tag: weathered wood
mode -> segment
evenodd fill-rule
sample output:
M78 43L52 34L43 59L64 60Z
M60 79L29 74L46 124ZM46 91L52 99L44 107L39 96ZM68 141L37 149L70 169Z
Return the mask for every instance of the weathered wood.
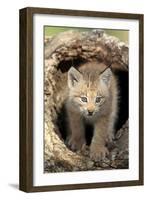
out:
M45 83L44 85L45 113L45 172L77 171L84 170L112 169L115 168L128 168L128 123L127 121L121 130L117 132L116 139L113 144L113 147L111 147L111 153L109 158L102 162L93 162L89 157L89 150L87 146L83 152L75 153L69 150L64 143L60 136L61 136L60 132L57 125L57 119L64 100L65 85L67 76L67 71L73 62L77 62L96 60L105 62L107 65L111 65L111 68L115 70L128 70L128 46L120 41L116 38L105 34L102 30L96 30L88 32L69 31L59 34L52 38L45 38Z

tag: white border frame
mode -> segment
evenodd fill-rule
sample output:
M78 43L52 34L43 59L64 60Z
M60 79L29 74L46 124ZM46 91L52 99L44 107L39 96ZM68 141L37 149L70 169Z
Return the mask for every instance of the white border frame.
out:
M33 66L34 72L33 76L34 83L33 81L34 86L33 91L34 91L33 108L34 112L33 114L34 118L33 125L33 179L33 186L56 185L87 183L102 182L124 181L135 180L139 180L139 101L138 103L139 95L139 86L138 88L139 80L139 24L138 20L126 19L115 19L95 17L64 16L58 15L49 15L35 14L33 17L33 50L34 48L33 57ZM117 170L92 171L80 172L50 173L46 174L43 173L43 117L43 71L44 67L43 65L44 61L43 52L43 43L44 25L55 26L79 27L112 29L129 30L129 72L129 93L129 169Z

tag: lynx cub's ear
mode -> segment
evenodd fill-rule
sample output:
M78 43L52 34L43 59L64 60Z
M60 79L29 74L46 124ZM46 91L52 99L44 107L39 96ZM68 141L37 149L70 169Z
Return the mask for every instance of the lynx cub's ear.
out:
M110 81L111 81L112 73L112 72L110 68L107 68L107 69L103 71L100 75L100 79L106 84L109 85Z
M82 74L77 70L73 67L71 67L68 72L68 87L70 88L75 86L82 78Z

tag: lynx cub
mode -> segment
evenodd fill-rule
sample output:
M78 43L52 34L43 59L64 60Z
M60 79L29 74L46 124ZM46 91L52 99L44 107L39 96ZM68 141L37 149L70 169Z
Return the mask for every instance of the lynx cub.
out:
M117 112L117 85L116 80L110 68L108 68L105 64L101 63L94 62L90 62L79 66L78 70L73 67L72 66L68 72L68 98L66 104L66 109L68 117L69 123L70 134L68 138L68 144L72 150L76 151L82 149L86 142L85 139L85 123L91 123L94 127L94 133L90 147L90 155L91 159L96 160L100 160L104 159L107 154L109 153L107 148L106 143L112 140L113 136L114 129L114 125Z

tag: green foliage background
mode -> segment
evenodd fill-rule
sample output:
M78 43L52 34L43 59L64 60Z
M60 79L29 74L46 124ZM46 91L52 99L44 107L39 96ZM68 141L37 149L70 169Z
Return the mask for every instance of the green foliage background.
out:
M66 27L61 27L49 26L45 26L44 30L45 32L45 36L53 36L61 32L63 32L69 30L87 31L91 30L91 28L82 28ZM103 29L107 34L117 37L122 41L126 43L127 45L129 42L129 31L125 30L121 30L107 29Z

